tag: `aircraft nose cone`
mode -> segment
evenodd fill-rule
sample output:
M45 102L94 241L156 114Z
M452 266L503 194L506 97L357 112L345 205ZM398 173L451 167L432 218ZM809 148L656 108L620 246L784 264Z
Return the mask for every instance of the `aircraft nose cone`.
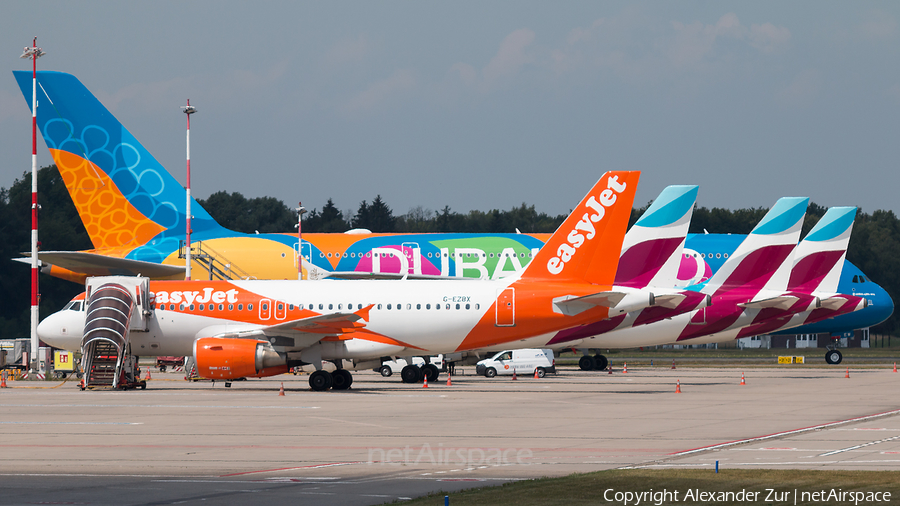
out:
M83 322L79 327L78 322L82 313L74 311L60 311L49 316L39 323L37 330L39 339L53 347L72 351L76 351L80 349L83 329Z

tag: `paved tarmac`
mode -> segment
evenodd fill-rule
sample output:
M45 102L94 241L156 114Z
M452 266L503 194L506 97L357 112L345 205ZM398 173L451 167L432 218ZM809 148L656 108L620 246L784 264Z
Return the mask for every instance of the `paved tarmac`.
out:
M721 467L900 470L900 375L888 367L851 370L847 379L845 366L818 367L745 369L746 385L740 385L741 369L643 367L612 375L566 368L543 379L498 377L455 376L451 387L442 380L426 389L368 372L355 372L353 389L343 392L311 392L306 377L288 375L225 385L181 380L183 373L156 373L145 391L79 391L73 381L56 388L28 388L58 383L15 382L0 392L0 504L68 503L97 504L242 504L250 500L272 504L378 504L441 490L453 490L508 481L624 467L712 467L717 459ZM676 381L680 381L682 394L675 394ZM283 380L286 396L277 395Z

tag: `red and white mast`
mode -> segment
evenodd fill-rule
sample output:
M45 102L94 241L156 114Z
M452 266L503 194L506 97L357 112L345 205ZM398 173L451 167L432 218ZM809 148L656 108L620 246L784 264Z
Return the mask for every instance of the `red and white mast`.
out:
M38 355L39 341L37 333L37 327L39 319L38 271L39 267L38 256L38 213L37 182L38 168L37 164L36 117L37 104L36 91L37 87L36 76L36 59L46 54L36 46L36 37L34 37L32 47L25 47L23 53L19 58L30 58L33 62L32 124L32 198L31 261L32 265L31 274L31 353L29 360L31 365L30 370L36 372L38 364Z
M303 280L302 267L303 260L302 249L302 216L307 210L302 206L302 202L298 202L298 206L297 210L298 214L298 222L297 226L298 230L298 254L297 258L298 274L298 280Z
M186 255L186 280L191 280L191 267L192 263L191 246L191 203L192 199L191 194L191 178L190 155L190 115L197 112L196 108L190 105L189 99L187 99L187 105L182 107L183 111L186 115L187 119L186 144L186 168L187 172L186 181L186 238L185 243Z

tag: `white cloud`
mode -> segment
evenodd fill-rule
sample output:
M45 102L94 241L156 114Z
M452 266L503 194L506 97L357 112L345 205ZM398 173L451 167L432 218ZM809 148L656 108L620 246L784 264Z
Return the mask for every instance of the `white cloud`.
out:
M751 25L748 37L750 45L765 52L772 52L786 45L789 41L791 37L790 31L785 27L778 27L770 23L765 23L761 25L755 24Z
M392 97L400 93L413 89L416 85L416 79L414 73L408 69L401 69L396 71L389 77L374 83L345 103L341 109L346 113L351 113L370 110L382 104Z
M818 70L812 69L805 69L797 74L791 83L786 87L779 91L777 95L780 100L787 105L796 106L804 106L809 104L816 99L821 85L821 76Z
M891 15L881 11L871 11L865 14L865 19L856 26L857 31L865 38L875 42L884 42L891 41L897 36L898 23Z
M490 88L499 80L505 77L514 75L526 64L532 62L532 57L525 52L535 39L535 32L522 28L514 31L504 38L497 53L487 65L483 68L482 73L485 85Z
M326 52L325 57L326 63L333 65L339 65L361 61L372 50L372 45L365 34L360 34L355 38L346 38L338 42Z

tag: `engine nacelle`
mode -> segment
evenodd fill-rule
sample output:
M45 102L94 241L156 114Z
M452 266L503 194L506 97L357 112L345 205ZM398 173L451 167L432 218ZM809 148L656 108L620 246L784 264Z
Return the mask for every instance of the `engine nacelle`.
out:
M193 353L197 366L197 372L201 377L211 379L235 379L245 377L260 377L281 374L288 370L285 358L279 355L268 342L249 339L211 338L199 338L194 342Z

